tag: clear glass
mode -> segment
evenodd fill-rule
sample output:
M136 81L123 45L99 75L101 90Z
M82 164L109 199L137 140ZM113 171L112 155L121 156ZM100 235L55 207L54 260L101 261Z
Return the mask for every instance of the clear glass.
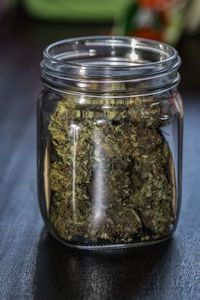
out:
M54 44L46 50L42 64L42 78L44 86L38 101L38 190L41 212L50 233L66 245L77 248L96 249L142 246L166 240L172 235L176 227L179 214L181 197L182 139L182 131L183 111L181 98L177 90L179 79L177 71L180 61L174 49L164 44L146 40L115 37L95 37L69 40Z

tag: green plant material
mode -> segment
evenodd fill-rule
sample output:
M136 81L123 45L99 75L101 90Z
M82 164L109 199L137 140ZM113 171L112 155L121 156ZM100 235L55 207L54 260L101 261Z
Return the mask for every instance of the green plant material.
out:
M158 239L167 236L172 229L174 220L173 205L175 192L173 163L170 149L159 128L169 122L170 112L163 113L161 103L152 97L139 98L135 97L127 101L107 100L103 104L78 104L73 99L67 98L59 102L55 111L51 116L49 125L50 139L49 151L50 163L49 181L50 185L50 202L49 217L55 231L64 240L83 244L94 243L132 243Z

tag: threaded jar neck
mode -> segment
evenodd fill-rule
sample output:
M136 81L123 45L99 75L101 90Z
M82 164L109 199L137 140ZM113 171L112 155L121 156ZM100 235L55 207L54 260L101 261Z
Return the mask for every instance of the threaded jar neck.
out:
M43 61L41 62L42 76L43 83L56 90L68 93L87 93L88 96L97 97L117 97L135 95L145 95L152 94L171 89L177 86L180 80L178 70L181 61L176 50L172 47L163 43L139 38L135 38L112 36L95 36L93 37L83 37L63 40L50 45L44 51Z

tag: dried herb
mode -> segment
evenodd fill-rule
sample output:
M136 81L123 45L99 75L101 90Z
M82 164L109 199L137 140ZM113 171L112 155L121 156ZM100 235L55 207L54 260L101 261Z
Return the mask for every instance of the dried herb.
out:
M50 160L50 170L49 174L50 196L49 218L57 234L64 240L80 243L129 243L153 240L166 236L171 231L174 219L173 209L175 189L174 178L174 171L172 157L169 147L159 128L169 122L170 111L163 114L162 104L153 97L135 97L128 101L116 99L107 100L101 105L91 101L90 104L79 104L69 97L60 101L51 117L49 126L50 140L48 148Z

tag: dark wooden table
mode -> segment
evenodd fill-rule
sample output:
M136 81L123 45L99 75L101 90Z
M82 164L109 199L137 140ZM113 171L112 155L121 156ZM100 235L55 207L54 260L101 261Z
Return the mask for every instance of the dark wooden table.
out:
M111 253L103 254L87 252L79 252L66 249L46 233L38 208L36 188L36 115L35 111L36 101L40 88L39 63L41 59L42 49L51 42L65 37L89 34L107 33L107 28L88 24L84 26L44 23L31 21L23 18L19 21L6 19L0 26L0 202L0 300L14 299L18 300L25 299L47 300L54 299L92 299L96 300L113 299L119 300L134 299L161 299L192 300L200 299L200 91L199 87L200 83L200 38L185 38L181 43L179 48L183 61L182 73L183 81L181 88L184 99L185 109L185 131L183 181L183 200L180 221L174 238L169 242L153 247L122 253Z

